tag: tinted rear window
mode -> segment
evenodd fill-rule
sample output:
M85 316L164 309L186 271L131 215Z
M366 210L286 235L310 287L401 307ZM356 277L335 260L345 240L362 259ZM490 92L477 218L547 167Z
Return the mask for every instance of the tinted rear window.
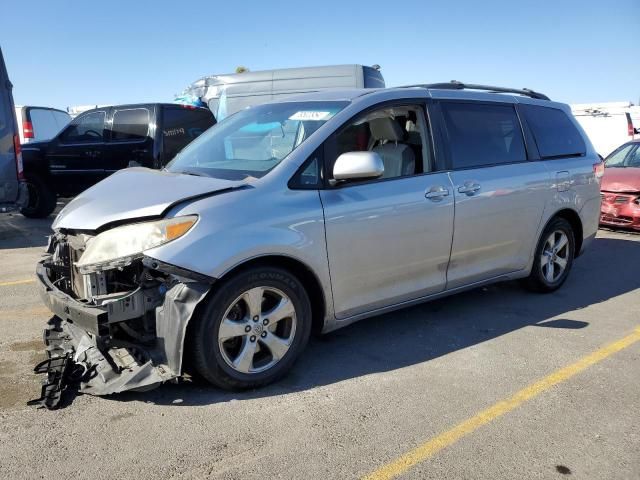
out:
M586 153L586 148L583 138L571 120L565 112L557 108L529 105L520 105L519 107L525 118L533 134L541 157L548 158L583 155Z
M520 123L512 105L494 105L475 103L452 103L442 102L442 108L447 130L453 165L454 169L520 162L527 159Z
M164 146L164 155L165 161L171 160L180 150L210 127L216 123L212 113L208 109L200 108L190 108L179 106L174 107L165 107L164 110L162 131Z
M29 111L29 115L31 120L34 136L36 140L47 140L53 138L62 128L57 123L52 111L48 109L31 108Z
M137 108L133 109L116 110L113 117L112 136L112 140L117 141L136 141L145 139L148 135L149 121L149 111L145 108Z

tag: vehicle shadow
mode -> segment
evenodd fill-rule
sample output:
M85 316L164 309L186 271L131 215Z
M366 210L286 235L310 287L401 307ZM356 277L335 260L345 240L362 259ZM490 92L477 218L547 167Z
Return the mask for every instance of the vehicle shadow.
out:
M24 217L21 213L0 214L0 250L7 249L11 249L37 247L43 247L47 245L48 237L51 233L51 226L57 214L64 207L64 202L59 201L57 207L53 213L46 218L40 219L32 219Z
M193 382L166 385L147 393L127 392L108 397L117 401L143 401L163 405L201 405L274 396L300 391L374 373L391 371L430 360L500 336L527 326L544 328L575 329L588 327L588 323L564 317L569 312L613 298L640 287L640 278L637 267L640 263L640 242L622 238L598 238L584 256L577 260L565 285L557 292L545 295L531 293L525 290L515 281L489 286L362 321L324 336L312 339L290 374L279 382L268 387L247 392L231 393L209 386Z
M53 215L44 219L30 219L18 214L12 214L0 215L0 250L5 249L11 249L37 247L43 247L47 245L47 238L51 231L51 225L55 217Z

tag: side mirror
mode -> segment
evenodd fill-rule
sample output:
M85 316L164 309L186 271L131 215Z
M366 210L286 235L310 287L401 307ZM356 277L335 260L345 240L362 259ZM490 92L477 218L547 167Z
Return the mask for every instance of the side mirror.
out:
M379 178L384 172L384 165L382 159L377 153L368 151L355 151L341 154L337 159L333 168L333 177L335 181L351 180L358 179Z

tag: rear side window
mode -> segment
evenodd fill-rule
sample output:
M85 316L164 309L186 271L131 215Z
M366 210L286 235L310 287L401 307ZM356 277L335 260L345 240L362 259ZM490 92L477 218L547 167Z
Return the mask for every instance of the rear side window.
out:
M162 133L164 145L164 155L165 161L171 160L183 148L194 139L210 127L216 123L212 113L208 109L200 108L191 108L179 106L173 107L164 107L164 113Z
M475 103L442 102L442 110L448 135L452 161L454 169L458 169L521 162L527 159L520 123L513 105L498 105Z
M586 152L586 147L583 138L567 114L560 109L533 105L520 105L519 107L525 118L533 134L541 157L546 159L570 156L583 156Z
M116 110L113 116L112 135L112 140L117 141L139 141L147 138L149 126L149 111L145 108L130 109Z

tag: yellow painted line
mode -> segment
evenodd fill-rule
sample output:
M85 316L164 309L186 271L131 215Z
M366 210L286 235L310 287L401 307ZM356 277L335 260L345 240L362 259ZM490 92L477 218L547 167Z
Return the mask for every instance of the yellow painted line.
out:
M25 279L23 280L12 281L6 282L0 282L0 287L18 285L33 283L35 282L35 279Z
M419 463L426 460L445 448L452 445L465 436L472 433L484 425L513 410L556 385L567 380L591 366L595 365L613 354L626 348L640 340L640 326L630 334L619 340L605 346L571 364L560 369L541 379L517 392L508 399L501 401L450 429L429 440L421 445L363 477L363 480L385 480L394 478L404 473Z

